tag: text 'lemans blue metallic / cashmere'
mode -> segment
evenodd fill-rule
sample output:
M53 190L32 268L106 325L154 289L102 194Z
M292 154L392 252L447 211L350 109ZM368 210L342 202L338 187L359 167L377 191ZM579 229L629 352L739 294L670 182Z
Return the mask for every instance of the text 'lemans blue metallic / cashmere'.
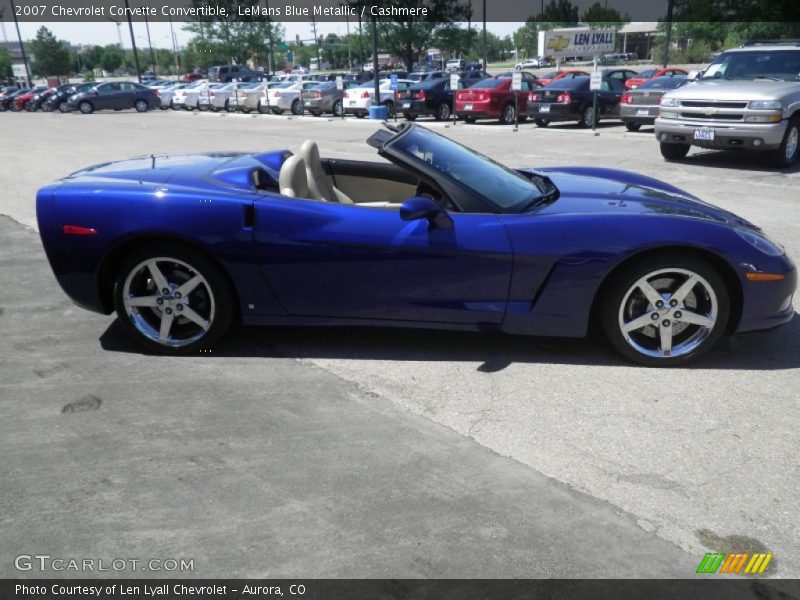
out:
M575 337L584 335L610 276L652 253L673 254L692 253L720 271L731 300L727 332L765 330L787 322L794 315L791 301L797 279L794 263L751 224L663 182L625 171L591 168L553 168L513 172L412 123L380 138L379 152L395 165L382 165L381 177L374 177L377 163L351 163L350 172L362 169L364 181L390 178L420 182L409 198L425 190L448 211L453 227L438 227L424 218L406 221L398 215L402 198L377 207L364 204L385 201L386 197L353 198L354 204L282 195L279 182L288 151L257 154L157 155L93 166L43 188L37 194L37 213L42 241L56 277L67 294L82 307L104 313L112 312L116 269L126 254L151 241L174 243L213 259L226 273L238 301L237 312L245 324L311 324L378 325L503 331L507 333ZM524 195L526 183L514 178L530 180L531 203L508 205L505 199L488 197L487 188ZM322 160L323 166L334 185L348 161ZM417 136L407 156L393 147L397 140L411 133ZM64 225L91 228L93 235L66 235ZM639 311L656 311L655 300L640 302ZM766 243L768 251L757 248L743 231ZM772 281L750 281L752 273L771 275ZM437 137L433 152L424 148L427 136ZM453 154L442 155L442 143L457 146ZM662 297L670 299L666 283Z

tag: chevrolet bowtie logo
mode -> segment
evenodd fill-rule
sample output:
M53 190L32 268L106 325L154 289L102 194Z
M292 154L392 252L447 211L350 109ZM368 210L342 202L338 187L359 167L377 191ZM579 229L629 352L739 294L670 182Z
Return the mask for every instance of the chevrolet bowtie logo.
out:
M550 39L547 45L547 48L556 52L560 52L569 46L569 38L559 35Z

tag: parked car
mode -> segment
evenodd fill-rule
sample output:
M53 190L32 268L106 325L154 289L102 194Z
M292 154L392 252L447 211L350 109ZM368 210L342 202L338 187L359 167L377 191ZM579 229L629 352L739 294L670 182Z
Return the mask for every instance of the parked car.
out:
M304 112L301 96L301 91L312 88L320 84L319 82L311 81L297 81L295 82L288 82L271 87L267 90L268 108L275 114L281 115L288 110L293 114L298 115Z
M27 102L31 100L36 95L42 93L48 89L46 86L36 86L23 93L15 95L15 96L9 107L12 111L23 111Z
M207 83L203 85L195 88L185 90L187 91L183 99L183 108L190 111L195 110L207 110L211 91L219 89L228 84L220 83ZM201 104L200 100L202 97L205 102Z
M520 70L532 68L542 68L550 66L554 63L545 57L540 56L540 57L526 59L516 64L515 67L516 70Z
M121 329L149 351L194 356L215 346L234 325L338 325L420 327L581 338L596 324L616 350L628 360L654 367L671 367L687 363L712 350L724 335L772 329L793 319L792 298L797 286L797 268L781 247L751 223L662 181L627 171L586 167L511 169L415 123L401 123L393 132L381 127L367 142L380 154L381 162L321 158L317 144L307 140L294 152L220 153L171 156L160 154L92 166L39 189L36 199L37 226L51 269L64 292L82 308L106 314L116 311ZM75 335L67 321L55 336ZM205 199L208 208L192 209L191 200ZM98 334L108 322L97 320Z
M177 92L197 83L198 82L192 83L176 83L170 86L159 88L155 90L160 99L160 108L164 110L171 108L175 108L173 103L174 97Z
M314 116L320 116L324 113L330 113L336 116L342 116L343 112L343 97L344 91L356 87L356 82L343 82L344 90L337 89L335 81L322 82L323 83L304 92L303 96L305 109Z
M144 112L160 107L160 98L157 92L141 84L130 82L107 82L96 85L89 90L69 96L68 105L71 110L77 110L86 115L98 110L121 110L133 108L139 112Z
M441 79L449 77L449 73L445 71L439 70L435 70L431 71L419 71L410 73L407 78L412 81L424 81L430 79Z
M616 79L620 81L624 84L627 80L633 77L637 77L638 73L632 69L622 68L615 69L602 69L602 74L603 78L611 78Z
M372 77L371 72L367 71L359 71L355 73L350 73L343 76L343 81L348 82L361 83L370 80Z
M198 108L201 110L209 110L216 111L225 110L229 112L234 112L239 108L240 102L245 98L244 93L267 84L251 82L239 83L231 82L209 90L207 95L201 94L198 99Z
M185 75L181 77L180 81L183 83L190 83L194 82L198 80L208 78L203 73L199 72L193 72Z
M169 105L173 110L179 110L184 108L187 95L196 90L204 89L209 84L209 80L198 80L192 83L180 86L172 89Z
M431 79L413 85L397 97L406 120L413 121L420 115L427 116L434 116L436 120L445 121L449 119L452 113L454 96L451 88L449 79ZM459 81L459 89L465 86Z
M56 109L63 113L70 112L68 101L69 97L77 93L81 93L91 89L97 84L94 82L88 82L76 85L61 86L56 93L48 97L45 102L46 107L42 109L51 111Z
M44 105L49 98L56 93L58 87L51 87L41 91L32 93L31 97L25 100L24 105L24 110L31 112L36 112ZM68 83L66 87L70 87Z
M445 70L450 71L461 71L465 68L466 64L466 60L457 58L446 61Z
M5 85L0 87L0 98L4 97L21 89L15 85Z
M695 82L665 94L662 98L660 115L655 122L655 133L665 159L671 160L685 157L691 145L712 149L767 151L771 160L779 167L790 167L800 158L800 46L788 44L752 44L722 52Z
M483 80L470 87L456 91L456 113L457 117L473 124L477 119L495 118L504 124L512 124L516 122L518 114L520 120L525 120L527 116L525 109L528 92L541 86L536 79L523 77L522 84L522 90L516 93L512 89L512 77L496 77Z
M546 127L550 122L575 121L582 127L592 127L595 119L594 106L594 93L590 88L590 77L582 76L558 79L540 89L531 92L528 97L527 113L539 127ZM602 79L602 86L597 95L597 121L610 118L619 118L619 103L625 88L622 82L613 78Z
M24 95L31 91L32 88L21 88L0 97L0 112L8 111L9 110L13 110L15 99L20 96Z
M460 80L464 87L470 87L476 83L492 77L491 75L484 71L480 70L466 70L459 73Z
M684 69L672 67L664 67L660 68L653 68L642 71L635 77L630 78L624 83L628 89L634 89L648 80L660 77L676 77L674 76L684 77L688 76L688 72Z
M566 70L556 70L548 73L539 78L539 80L542 85L546 85L557 80L567 78L573 78L583 76L588 76L591 74L586 71L574 69L568 69Z
M367 82L345 91L344 98L344 105L346 114L353 114L359 118L364 118L373 104L374 93L374 82ZM397 96L416 82L405 79L397 79L397 91L391 90L391 79L385 79L379 83L379 103L387 108L387 114L389 118L394 117L397 101Z
M260 79L261 74L242 65L221 65L209 67L207 71L208 74L207 79L212 82L219 82L226 83L230 82L234 79L243 80L243 78L255 78Z
M620 102L620 117L628 131L638 131L642 125L653 125L659 113L661 97L666 93L684 85L689 82L687 77L662 77L649 80L634 89L625 91L622 96Z
M228 99L228 111L233 112L237 110L247 113L257 110L263 114L271 112L268 103L268 90L280 86L282 82L276 81L274 82L263 82L239 85L238 88L233 88Z

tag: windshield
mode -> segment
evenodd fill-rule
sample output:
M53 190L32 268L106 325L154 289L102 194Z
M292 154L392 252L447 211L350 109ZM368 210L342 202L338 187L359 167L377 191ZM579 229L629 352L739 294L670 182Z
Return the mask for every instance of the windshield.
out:
M711 64L705 72L702 79L731 79L744 80L767 79L790 81L800 81L800 50L754 50L750 51L729 52L720 54Z
M423 163L436 169L454 181L475 191L492 204L499 207L505 212L521 212L533 205L542 195L544 191L533 180L447 138L423 128L415 128L392 143L392 148L405 154L415 161Z
M645 79L650 78L658 71L655 69L647 69L643 71L642 71L637 75L639 76L637 77Z
M687 80L686 76L676 76L674 77L661 77L653 79L641 85L636 89L673 89L679 87L688 81Z

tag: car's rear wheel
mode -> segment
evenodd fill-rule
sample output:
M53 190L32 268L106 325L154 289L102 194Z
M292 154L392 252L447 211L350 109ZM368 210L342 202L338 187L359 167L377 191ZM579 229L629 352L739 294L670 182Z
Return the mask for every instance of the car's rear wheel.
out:
M539 127L547 127L550 123L550 121L544 119L538 118L534 118L534 123Z
M311 115L315 117L319 117L322 115L322 111L316 110L310 110Z
M660 142L660 150L663 157L667 160L679 160L685 158L688 153L690 148L690 144L670 143Z
M355 114L357 118L362 119L366 117L367 115L367 113L358 111L360 112L356 112Z
M507 125L515 123L516 119L516 108L513 104L509 103L503 108L500 119L500 122Z
M447 121L450 116L450 105L446 102L441 102L437 108L436 115L437 120L443 121Z
M587 105L589 106L584 107L581 113L581 118L579 122L579 126L586 128L591 128L594 124L595 112L592 105Z
M337 117L341 117L343 113L342 101L340 100L336 100L333 105L332 110L333 114Z
M298 115L302 114L303 110L303 107L299 99L295 99L292 103L291 107L291 111L293 115Z
M776 166L784 168L792 166L797 161L800 154L800 118L796 117L790 120L780 146L777 150L773 151L772 159Z
M31 100L30 100L25 103L24 107L26 111L31 112L35 112L38 108L38 107L35 101Z
M60 112L62 113L66 113L70 112L69 104L65 101L63 101L59 103L58 107Z
M227 278L221 268L202 254L177 245L154 243L132 253L125 259L118 269L114 285L114 302L116 311L122 324L140 344L152 350L173 354L189 354L208 348L218 341L231 326L234 317L235 297Z
M649 366L671 366L689 361L709 350L725 332L730 310L729 292L720 274L706 261L688 254L658 257L643 260L624 268L607 282L602 303L602 323L605 334L615 349L628 359Z
M87 101L84 101L79 104L79 109L82 114L90 114L92 113L94 109L91 103Z
M143 112L147 112L148 108L148 103L144 100L139 99L134 103L134 107L136 111L141 113Z
M626 130L630 132L634 132L639 131L640 127L641 129L641 125L642 124L629 121L624 122L624 123Z
M257 107L258 112L261 114L266 114L270 112L270 108L266 105L259 101Z
M53 104L50 102L46 102L42 103L41 108L43 112L53 112L54 108Z
M404 113L404 118L409 121L414 121L417 119L418 115L413 113Z
M464 121L469 124L474 124L477 120L477 118L473 116L467 116L463 117Z
M393 102L391 101L386 101L382 104L386 107L387 114L387 118L392 118L394 117L395 107Z
M284 111L283 109L275 108L273 108L272 111L275 115L282 115Z

